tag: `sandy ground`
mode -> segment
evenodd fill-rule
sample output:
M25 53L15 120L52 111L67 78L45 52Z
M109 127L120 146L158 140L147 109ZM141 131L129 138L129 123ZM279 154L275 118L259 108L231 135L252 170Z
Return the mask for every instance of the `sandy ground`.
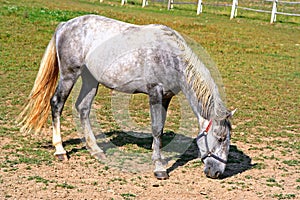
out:
M236 149L230 153L231 157L235 160L240 160L240 162L228 163L224 177L220 179L210 179L205 176L203 172L203 165L196 159L192 159L183 163L178 162L174 167L175 161L171 162L169 168L170 179L161 181L155 179L151 170L146 170L139 172L130 172L118 169L97 161L88 155L88 152L77 152L71 154L69 161L65 162L54 161L50 164L15 164L11 163L10 168L2 167L0 173L0 199L117 199L295 199L299 198L299 166L288 166L281 161L287 158L280 153L280 149L274 150L270 150L262 145L259 150L251 150L251 146L241 143L236 143L231 146ZM10 156L5 156L10 150L3 149L1 155L1 162L4 163L8 159L13 160ZM11 139L5 138L1 144L2 147L10 143ZM264 158L270 157L277 159L256 159L254 162L252 158L258 158L263 154ZM50 147L49 151L54 151ZM292 157L298 155L288 155Z

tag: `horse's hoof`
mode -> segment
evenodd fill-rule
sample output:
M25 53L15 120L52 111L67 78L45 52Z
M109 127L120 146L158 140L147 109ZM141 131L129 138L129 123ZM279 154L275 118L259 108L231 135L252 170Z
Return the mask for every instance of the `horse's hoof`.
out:
M67 154L57 154L55 155L56 157L59 161L64 161L62 162L67 161L68 161L68 157Z
M169 176L166 171L156 171L158 172L154 172L154 176L159 180L165 180L169 178Z
M102 161L100 160L105 160L106 159L106 155L102 152L99 152L91 155L94 156L97 160Z

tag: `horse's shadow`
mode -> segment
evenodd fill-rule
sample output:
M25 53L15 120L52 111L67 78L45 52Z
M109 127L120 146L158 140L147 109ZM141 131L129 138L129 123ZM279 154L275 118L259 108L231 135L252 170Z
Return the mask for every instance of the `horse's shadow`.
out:
M100 134L96 136L97 139L106 137L110 138L108 142L104 142L98 143L101 148L106 152L110 149L118 147L123 147L129 144L136 145L141 148L147 151L151 152L152 142L152 137L150 137L150 134L133 132L128 133L120 131L113 131ZM172 143L175 139L179 141L184 141L185 145L184 149L179 147L181 146L175 143L176 148L168 148L168 151L178 151L174 153L180 153L180 156L176 157L176 161L174 162L172 166L167 169L168 173L169 173L181 166L183 166L189 162L198 158L198 147L194 138L189 137L181 134L176 134L172 132L168 132L163 134L162 139L163 149ZM235 145L230 145L230 150L226 167L225 171L221 178L225 178L230 177L248 170L254 166L251 163L251 158L247 155ZM71 139L63 143L65 146L83 143L84 139L76 138L78 139ZM74 148L68 152L69 156L85 149L85 146L80 148Z
M225 171L223 174L220 178L222 179L230 177L248 170L252 168L254 164L251 164L251 158L247 155L242 152L244 151L239 150L236 145L230 145L230 149L228 157L228 159ZM189 147L187 151L183 153L177 161L168 169L168 172L171 172L177 168L181 166L183 166L190 161L198 158L197 153L198 155L198 147L195 140L194 140L192 144Z

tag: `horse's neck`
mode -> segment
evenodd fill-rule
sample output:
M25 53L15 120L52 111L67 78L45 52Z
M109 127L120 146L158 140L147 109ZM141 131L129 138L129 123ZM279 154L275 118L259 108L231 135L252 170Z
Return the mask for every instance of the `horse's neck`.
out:
M208 116L202 111L203 105L202 107L202 103L197 97L197 96L196 92L192 89L191 85L187 82L186 77L183 77L182 89L181 87L181 89L186 98L187 99L190 106L192 110L197 118L199 127L201 128L203 123L204 123L205 119L208 119Z
M186 88L185 86L186 91L184 92L189 100L193 109L199 120L202 116L202 118L209 119L212 117L214 106L214 89L215 89L213 80L209 72L205 67L201 61L192 53L186 57L186 67L184 72L185 80Z
M227 110L224 103L221 98L219 93L218 88L210 74L208 70L203 65L199 65L199 62L197 61L194 66L189 66L190 68L186 68L185 73L185 85L183 93L185 94L194 112L198 119L200 128L203 122L203 118L208 120L213 119L221 119L226 117L228 111Z

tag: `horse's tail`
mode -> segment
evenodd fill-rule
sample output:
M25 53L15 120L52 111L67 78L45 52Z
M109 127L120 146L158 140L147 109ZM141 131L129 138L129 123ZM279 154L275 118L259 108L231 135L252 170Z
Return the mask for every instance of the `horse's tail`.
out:
M50 99L54 93L59 73L58 60L56 52L55 37L55 33L48 45L41 62L39 70L36 78L31 92L28 98L28 102L24 109L20 114L18 120L22 126L20 130L22 132L28 133L33 129L38 133L47 120L51 105L50 104Z

